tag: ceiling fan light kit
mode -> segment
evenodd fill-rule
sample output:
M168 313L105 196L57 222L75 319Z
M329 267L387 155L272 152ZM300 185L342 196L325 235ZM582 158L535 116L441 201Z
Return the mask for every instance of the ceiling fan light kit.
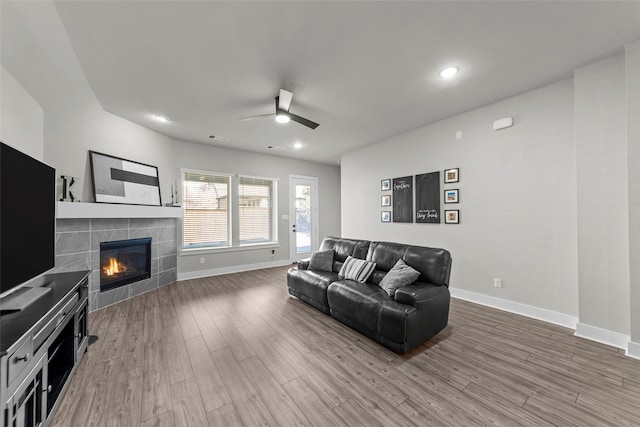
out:
M291 121L301 124L312 129L316 129L319 125L319 124L290 112L289 110L293 96L293 93L280 88L279 96L275 96L275 113L265 114L242 118L239 120L243 121L255 118L275 115L275 120L279 123L287 123Z
M289 115L285 112L280 111L276 114L275 118L276 122L281 123L287 123L291 120L290 119Z

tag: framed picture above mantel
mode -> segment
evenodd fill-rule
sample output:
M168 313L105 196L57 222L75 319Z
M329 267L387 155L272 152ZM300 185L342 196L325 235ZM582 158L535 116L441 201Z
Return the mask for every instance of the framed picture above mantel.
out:
M96 203L105 203L139 205L156 206L161 206L161 202L158 167L153 166L93 151L89 151L94 199Z

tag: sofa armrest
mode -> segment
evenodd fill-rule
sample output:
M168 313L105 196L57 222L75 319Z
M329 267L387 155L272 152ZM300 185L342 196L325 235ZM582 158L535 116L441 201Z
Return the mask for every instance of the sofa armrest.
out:
M447 286L440 286L429 283L419 282L415 282L413 283L402 287L396 290L394 298L396 302L413 306L414 307L419 307L422 303L426 303L437 298L441 298L443 294L449 294Z
M297 263L297 268L300 270L307 270L309 265L310 259L311 258L304 258L306 259L299 260Z

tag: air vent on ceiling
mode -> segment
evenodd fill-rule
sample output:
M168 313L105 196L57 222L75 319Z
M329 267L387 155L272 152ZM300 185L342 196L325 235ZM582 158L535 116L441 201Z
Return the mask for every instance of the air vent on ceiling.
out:
M284 147L280 146L269 145L265 147L267 148L267 149L280 151L285 149Z
M231 139L228 137L221 136L217 135L213 135L211 134L207 137L210 139L217 142L227 142Z

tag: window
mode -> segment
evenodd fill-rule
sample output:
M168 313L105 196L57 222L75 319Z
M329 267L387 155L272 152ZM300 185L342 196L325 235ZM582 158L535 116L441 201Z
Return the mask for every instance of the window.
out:
M183 205L184 209L183 232L183 249L205 249L223 247L229 249L235 247L272 243L277 244L277 179L245 176L238 176L237 180L228 174L189 170L183 170Z
M184 217L183 244L184 248L231 246L229 201L230 195L230 176L206 172L192 171L183 171L183 195Z
M276 187L277 181L266 178L259 178L244 176L238 176L239 238L240 245L254 244L259 243L265 243L274 241L274 221L276 216L274 212L274 200L276 200L277 189Z

